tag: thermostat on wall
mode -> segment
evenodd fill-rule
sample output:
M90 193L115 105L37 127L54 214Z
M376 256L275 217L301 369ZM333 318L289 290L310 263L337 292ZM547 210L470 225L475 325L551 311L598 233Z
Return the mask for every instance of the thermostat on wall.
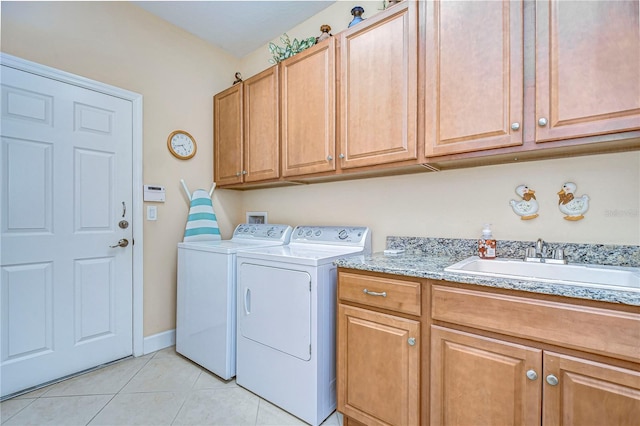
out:
M144 201L157 202L165 202L165 187L157 185L144 185Z

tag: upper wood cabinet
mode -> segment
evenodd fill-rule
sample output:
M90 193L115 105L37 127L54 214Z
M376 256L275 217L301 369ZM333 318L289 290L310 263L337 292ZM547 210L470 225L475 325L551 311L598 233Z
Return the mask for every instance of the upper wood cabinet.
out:
M384 13L368 19L341 33L339 49L340 55L340 88L339 151L340 165L343 169L416 159L417 155L416 130L417 122L417 48L418 44L417 19L417 1L404 1L393 6Z
M640 129L640 22L639 1L536 1L536 73L535 138L537 142L542 142Z
M278 178L280 174L279 113L278 93L279 83L278 66L274 66L244 81L244 138L243 172L245 182L252 182Z
M425 94L425 153L427 157L518 145L523 143L522 123L523 119L523 1L424 1L425 43L424 70Z
M218 186L241 183L243 179L243 163L243 84L238 84L214 96L214 115L213 119L214 141L214 180Z
M326 41L308 49L280 63L281 71L281 81L280 96L282 112L282 123L281 127L283 176L288 177L335 170L335 128L336 114L335 93L336 89L335 62L335 41L333 37Z
M214 180L219 186L275 179L279 178L279 144L278 67L274 66L214 96Z

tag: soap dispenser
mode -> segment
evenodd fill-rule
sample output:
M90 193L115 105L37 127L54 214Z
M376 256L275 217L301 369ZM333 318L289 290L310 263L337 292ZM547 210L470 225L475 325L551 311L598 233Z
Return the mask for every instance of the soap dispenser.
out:
M478 256L482 259L495 259L496 255L496 240L492 236L492 232L490 228L490 224L485 224L482 232L482 236L478 243Z

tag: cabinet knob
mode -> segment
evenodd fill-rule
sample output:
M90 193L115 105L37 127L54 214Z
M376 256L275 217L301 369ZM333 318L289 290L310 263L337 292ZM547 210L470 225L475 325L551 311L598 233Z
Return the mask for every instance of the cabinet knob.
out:
M241 172L237 172L236 175L237 177L241 176Z
M541 128L542 127L546 126L548 124L548 120L545 118L543 117L538 120L538 123Z
M408 343L410 346L414 346L416 343L416 339L412 337L410 338L408 338Z
M339 158L342 159L346 158L345 157L345 155L343 154L339 154Z
M327 155L327 161L332 161L333 159L333 157L329 155L328 157Z
M530 380L535 381L537 378L538 377L536 372L533 370L528 370L526 373L527 378Z
M511 124L511 129L515 131L519 130L520 128L520 123L516 122L515 122Z
M547 384L554 386L558 385L559 381L558 379L555 375L551 374L546 377Z
M244 169L242 172L242 175L246 175L247 173L246 169L245 171Z

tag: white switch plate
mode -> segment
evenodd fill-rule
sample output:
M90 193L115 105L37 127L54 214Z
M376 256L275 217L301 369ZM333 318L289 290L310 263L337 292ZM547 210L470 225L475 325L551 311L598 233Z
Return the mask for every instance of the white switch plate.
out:
M152 221L156 221L157 219L157 206L147 206L147 220Z

